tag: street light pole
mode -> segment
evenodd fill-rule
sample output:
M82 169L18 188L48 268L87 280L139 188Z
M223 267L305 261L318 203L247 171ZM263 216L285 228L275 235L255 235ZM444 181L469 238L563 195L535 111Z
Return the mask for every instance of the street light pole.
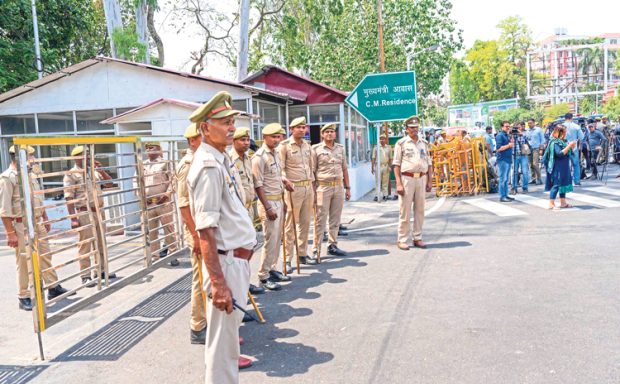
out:
M41 79L43 70L42 66L42 62L40 50L39 34L38 27L38 23L36 7L36 0L31 1L32 10L33 24L35 44L36 66L38 74L38 78Z
M415 54L414 49L412 48L410 53L406 54L406 63L407 71L411 71L411 62ZM436 51L439 47L438 45L434 44L422 50L420 53L425 52Z

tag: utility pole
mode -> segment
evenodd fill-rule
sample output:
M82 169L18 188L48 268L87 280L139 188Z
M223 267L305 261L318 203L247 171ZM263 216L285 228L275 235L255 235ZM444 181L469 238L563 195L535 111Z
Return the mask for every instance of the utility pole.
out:
M42 66L42 62L40 50L40 46L38 26L38 21L36 7L36 0L32 0L31 4L32 6L33 27L34 29L35 48L36 62L36 66L38 74L38 78L41 79L42 77L43 70Z
M382 8L382 0L377 0L378 29L379 56L380 68L381 72L385 72L385 61L384 50L383 31ZM378 202L381 202L381 179L382 181L381 173L380 152L381 148L380 139L380 126L378 123L376 126L377 133L376 138L376 167L375 165L376 173L376 189L378 200ZM386 137L389 137L388 132L388 123L384 121L383 126L384 133ZM388 180L388 194L391 194L391 186Z
M247 77L248 65L249 34L248 30L250 7L250 0L240 0L240 27L239 50L237 65L237 81L241 81Z

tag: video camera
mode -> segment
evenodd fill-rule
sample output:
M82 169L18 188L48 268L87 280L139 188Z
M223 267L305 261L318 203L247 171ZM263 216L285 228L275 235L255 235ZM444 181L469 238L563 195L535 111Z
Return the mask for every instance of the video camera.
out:
M515 136L520 135L521 133L521 132L518 127L519 126L514 126L512 127L511 128L509 134Z

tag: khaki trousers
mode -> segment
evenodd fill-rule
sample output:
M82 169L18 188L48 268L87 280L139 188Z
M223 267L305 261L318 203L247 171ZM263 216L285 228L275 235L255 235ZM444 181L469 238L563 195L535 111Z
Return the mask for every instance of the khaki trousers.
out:
M282 228L283 222L282 218L284 214L282 200L278 201L271 201L269 202L278 216L275 220L269 220L266 215L266 211L262 203L258 205L259 216L261 219L264 235L264 243L262 249L258 276L260 280L268 279L270 270L276 270L276 266L279 258L280 248L282 237Z
M328 245L337 245L337 237L340 224L342 211L344 202L344 189L342 185L334 187L330 186L319 186L317 188L317 208L318 224L315 228L318 233L318 244L313 244L313 250L315 253L318 249L318 245L322 243L322 238L327 220L329 215L328 238Z
M207 326L206 317L205 300L206 294L205 296L202 290L202 282L200 277L202 265L202 259L200 254L192 251L194 244L193 237L184 225L184 237L186 244L189 248L191 253L192 281L191 294L191 306L190 329L194 331L199 331L203 329Z
M162 205L151 207L147 210L148 222L150 250L152 255L152 260L159 260L159 252L163 249L160 249L159 232L158 227L163 226L164 234L165 236L164 241L169 253L173 253L176 249L173 220L173 205L164 203L164 205Z
M16 271L18 287L18 298L31 298L30 287L33 284L31 266L32 264L28 262L29 258L25 251L25 240L27 236L23 223L14 222L14 227L18 241L18 246L15 250L16 262ZM52 267L51 260L51 255L44 255L50 252L49 244L47 240L40 240L38 243L39 265L41 271ZM54 269L49 271L42 273L42 277L45 284L50 288L55 287L51 285L59 279ZM37 224L36 229L38 238L47 236L47 232L43 224Z
M388 188L390 173L390 167L381 167L381 190L382 196L388 196Z
M531 180L538 182L541 182L540 158L540 156L539 149L532 149L532 151L530 155L529 156L529 161L531 170L531 174L532 176Z
M240 355L239 336L239 328L242 322L243 314L240 310L234 309L231 315L214 307L211 300L207 300L207 320L209 325L207 329L205 355L206 370L205 379L205 384L239 384L238 359ZM227 285L231 291L233 297L239 305L246 306L250 277L250 269L248 261L233 257L231 250L225 255L219 255L221 268ZM205 280L205 290L208 294L212 291L206 268L203 264L202 269Z
M82 278L91 276L91 272L87 270L91 265L91 256L87 257L82 257L95 249L92 239L97 242L98 258L97 262L94 264L100 264L103 272L103 253L104 243L103 241L104 235L100 234L99 225L100 218L97 216L96 212L92 212L89 214L84 214L78 217L80 228L91 224L91 220L90 216L94 217L93 228L89 227L79 231L78 234L78 242L91 239L78 246L78 254L80 258L79 263ZM103 223L104 229L105 233L105 223ZM95 275L97 275L97 271L95 269Z
M285 222L286 248L286 253L290 260L294 254L295 244L295 230L297 231L297 235L299 252L299 256L308 256L307 250L310 224L311 219L313 215L313 211L314 195L312 186L305 187L295 187L295 191L286 193L287 213ZM293 216L295 220L296 228L293 228ZM291 198L293 202L293 208L290 203Z
M399 243L409 244L411 239L410 224L412 205L413 204L414 219L413 230L413 240L422 240L422 228L424 220L424 215L426 187L427 178L425 176L418 178L414 178L402 175L401 177L404 189L404 196L399 196L399 215L398 238Z

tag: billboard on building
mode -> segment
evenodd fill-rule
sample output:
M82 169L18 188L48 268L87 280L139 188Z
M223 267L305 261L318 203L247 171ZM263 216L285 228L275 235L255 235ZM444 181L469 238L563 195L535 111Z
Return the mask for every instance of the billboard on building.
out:
M472 104L465 104L450 106L448 108L448 125L451 126L474 127L483 127L491 124L493 114L498 111L503 111L519 107L518 106L518 99L509 99L492 101Z

